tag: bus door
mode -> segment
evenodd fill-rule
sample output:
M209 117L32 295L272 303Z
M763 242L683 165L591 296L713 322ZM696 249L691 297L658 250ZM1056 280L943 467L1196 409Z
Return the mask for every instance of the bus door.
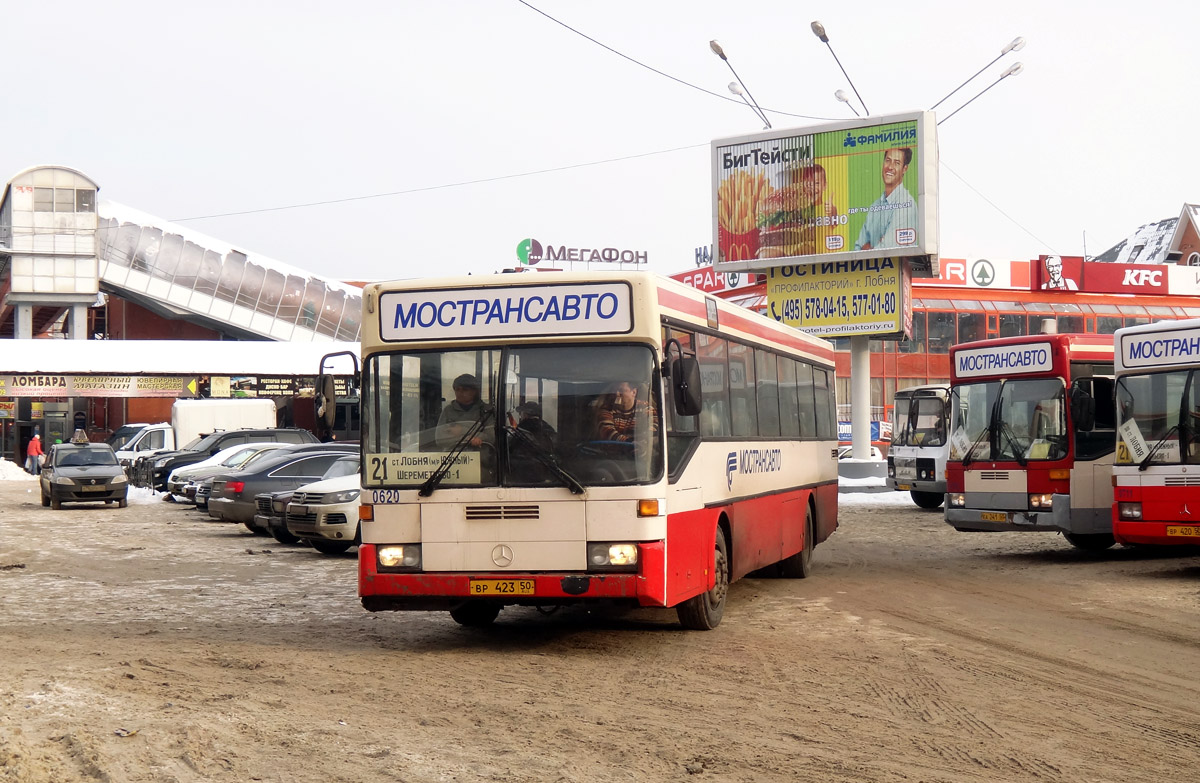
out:
M1070 521L1062 529L1082 534L1099 534L1110 533L1112 528L1111 507L1112 503L1112 469L1115 455L1116 431L1114 393L1114 379L1106 375L1074 379L1070 394L1074 444L1074 463L1071 474L1069 503L1055 504L1056 512L1060 507L1070 512Z

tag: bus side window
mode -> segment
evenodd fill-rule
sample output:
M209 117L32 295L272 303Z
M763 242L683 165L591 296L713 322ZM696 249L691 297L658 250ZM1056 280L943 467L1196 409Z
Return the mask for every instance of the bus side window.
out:
M697 334L697 356L701 371L703 399L703 405L700 417L700 427L702 436L711 437L721 437L730 435L729 386L729 375L726 361L727 342L723 339L704 334Z
M817 412L813 381L813 368L809 365L797 362L797 385L799 400L800 438L817 438Z

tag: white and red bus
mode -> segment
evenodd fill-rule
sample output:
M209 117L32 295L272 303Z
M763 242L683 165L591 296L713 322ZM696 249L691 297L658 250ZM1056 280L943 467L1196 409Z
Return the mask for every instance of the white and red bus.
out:
M1113 342L1112 335L1071 334L1045 334L968 343L951 349L951 441L947 472L946 522L961 531L1058 531L1078 549L1102 549L1112 546L1111 479L1116 437L1113 404Z
M895 394L892 436L887 458L887 486L898 491L907 491L918 506L927 509L936 509L942 506L946 492L946 464L949 451L949 386L941 384L917 386L899 390Z
M1159 545L1200 545L1200 319L1157 323L1118 330L1116 334L1116 402L1118 437L1116 461L1113 468L1113 496L1112 519L1114 537L1120 543Z
M366 610L449 610L455 621L470 625L490 624L505 605L551 607L580 602L614 602L630 606L674 607L683 626L704 630L720 623L730 582L765 567L792 578L809 575L813 548L837 526L837 473L833 351L828 343L670 280L647 274L563 273L372 283L365 288L362 351L363 482L358 592ZM616 390L622 393L626 439L618 441L597 424ZM449 402L472 426L448 437L443 412ZM481 405L459 391L475 382Z

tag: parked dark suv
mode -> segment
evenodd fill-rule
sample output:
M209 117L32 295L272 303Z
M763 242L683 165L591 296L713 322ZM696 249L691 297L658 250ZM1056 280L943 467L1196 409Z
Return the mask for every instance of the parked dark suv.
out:
M131 470L134 486L150 487L157 491L167 491L167 478L174 469L199 462L230 446L253 442L279 442L295 444L316 443L317 439L310 431L297 428L244 428L242 429L217 431L197 439L180 450L160 453L138 459Z

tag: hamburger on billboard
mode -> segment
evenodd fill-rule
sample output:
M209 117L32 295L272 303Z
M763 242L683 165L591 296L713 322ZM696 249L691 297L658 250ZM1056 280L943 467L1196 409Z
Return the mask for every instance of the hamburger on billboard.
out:
M713 225L716 268L722 271L767 269L774 266L883 258L928 258L931 273L937 276L937 158L936 123L930 111L849 120L807 128L778 130L713 141L712 145Z

